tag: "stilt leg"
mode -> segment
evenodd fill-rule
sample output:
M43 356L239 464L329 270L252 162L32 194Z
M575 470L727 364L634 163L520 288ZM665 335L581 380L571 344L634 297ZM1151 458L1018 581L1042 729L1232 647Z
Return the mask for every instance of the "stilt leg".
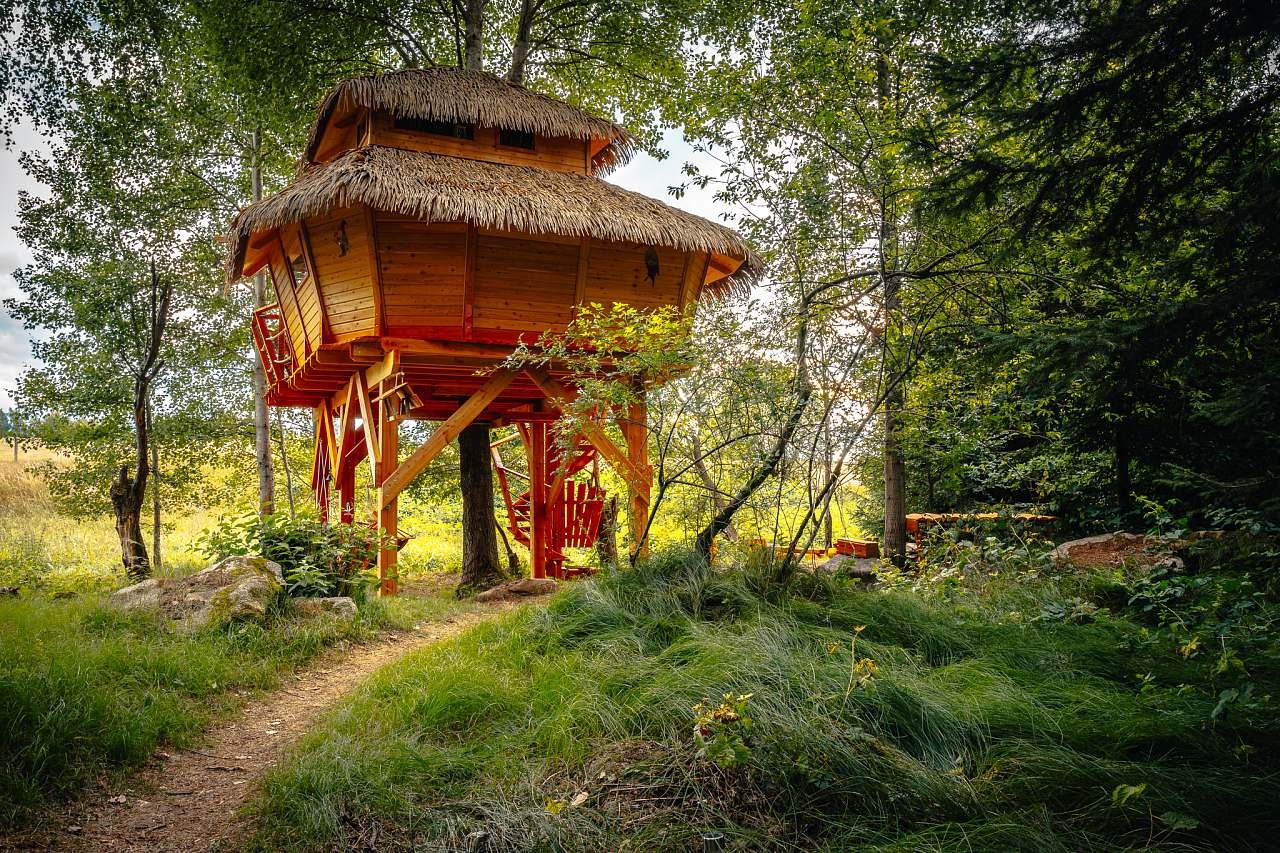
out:
M339 475L337 484L338 492L340 521L344 524L350 524L354 523L355 497L355 465L346 465Z
M538 579L546 576L549 525L547 507L547 424L540 422L529 423L528 432L529 439L527 448L529 463L530 503L530 555L532 576Z
M383 501L382 484L399 465L398 422L388 419L388 407L393 404L388 401L377 405L379 438L378 447L381 458L377 460L375 478L379 488L378 530L381 543L378 558L379 595L389 596L397 593L398 527L398 499Z

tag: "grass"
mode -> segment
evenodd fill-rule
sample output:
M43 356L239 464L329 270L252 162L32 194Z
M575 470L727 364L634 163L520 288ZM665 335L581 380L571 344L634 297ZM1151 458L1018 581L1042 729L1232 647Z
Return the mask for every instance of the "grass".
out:
M17 463L13 462L7 447L0 447L0 586L15 586L59 596L114 589L127 583L119 557L119 543L111 516L77 519L60 514L49 496L47 486L36 473L35 466L57 458L46 449L22 449ZM180 511L163 516L163 557L160 575L183 576L206 566L207 562L196 550L197 537L214 521L216 514L208 511Z
M151 617L127 615L103 604L101 596L89 594L70 600L52 600L43 596L0 599L0 827L19 825L56 800L72 793L101 772L137 765L160 744L179 746L192 742L208 724L256 692L276 686L279 676L338 641L365 639L381 627L407 627L423 619L440 618L458 607L443 592L424 596L405 595L390 602L370 601L355 621L295 617L287 608L270 616L265 624L243 623L190 636L180 635Z
M769 591L754 571L708 572L675 555L633 570L571 585L545 611L531 610L477 628L449 644L421 651L369 683L300 744L291 760L268 776L256 807L259 849L326 849L376 843L379 849L698 850L705 835L723 833L727 849L911 850L1266 849L1279 829L1275 708L1238 706L1215 717L1217 687L1211 661L1190 660L1151 640L1146 625L1100 612L1083 624L1050 618L1080 590L1042 573L1011 570L971 588L941 582L931 591L897 588L869 591L806 577L788 592ZM715 706L724 694L745 695L751 726L729 720L713 733L742 740L743 760L718 763L699 753L692 736L695 703ZM1261 690L1275 687L1262 666L1252 675Z

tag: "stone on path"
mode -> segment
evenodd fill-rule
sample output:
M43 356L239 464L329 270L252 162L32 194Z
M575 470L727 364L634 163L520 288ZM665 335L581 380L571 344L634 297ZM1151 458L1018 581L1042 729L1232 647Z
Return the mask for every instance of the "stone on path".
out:
M478 594L474 600L481 602L492 602L510 599L551 594L557 589L556 581L551 578L521 578L512 581L508 581Z
M345 596L335 597L313 597L296 599L295 605L300 612L307 615L315 615L323 613L328 613L344 619L354 618L358 611L356 603L351 597Z

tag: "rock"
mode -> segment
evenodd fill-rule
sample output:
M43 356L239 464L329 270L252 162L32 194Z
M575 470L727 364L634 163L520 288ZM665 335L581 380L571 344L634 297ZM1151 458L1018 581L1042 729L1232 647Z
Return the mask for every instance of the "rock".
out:
M557 584L553 578L521 578L508 583L509 591L518 595L529 596L534 596L550 594L556 590Z
M1117 532L1092 536L1066 542L1059 545L1051 552L1051 558L1054 563L1060 565L1074 565L1083 567L1120 564L1126 554L1140 550L1145 541L1144 537L1124 532Z
M832 574L842 573L847 576L864 580L873 580L876 574L877 560L869 558L860 558L850 555L837 554L817 567L817 571Z
M506 582L476 595L475 600L481 602L492 602L518 598L551 594L557 589L556 581L551 578L522 578Z
M1170 554L1162 557L1152 565L1152 569L1161 569L1173 573L1180 573L1185 570L1185 562L1181 557Z
M300 612L307 615L315 615L323 613L329 613L344 619L350 619L356 617L358 610L357 606L352 598L345 596L337 597L314 597L297 599L294 604Z
M156 610L167 618L176 620L181 631L196 631L208 625L238 620L264 618L271 604L283 589L283 572L279 565L262 557L231 556L210 567L184 578L153 578L117 591L110 597L110 603L131 612Z
M151 578L113 592L109 599L109 604L131 612L159 608L166 578Z

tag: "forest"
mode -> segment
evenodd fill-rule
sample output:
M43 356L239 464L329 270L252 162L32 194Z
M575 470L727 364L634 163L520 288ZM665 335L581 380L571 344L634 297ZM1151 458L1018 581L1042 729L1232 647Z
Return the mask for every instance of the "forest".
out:
M0 237L0 256L24 258L0 279L0 352L30 351L0 395L0 850L890 851L1275 850L1280 831L1280 63L1280 2L898 0L0 0L0 130L23 187L4 187L16 225Z

